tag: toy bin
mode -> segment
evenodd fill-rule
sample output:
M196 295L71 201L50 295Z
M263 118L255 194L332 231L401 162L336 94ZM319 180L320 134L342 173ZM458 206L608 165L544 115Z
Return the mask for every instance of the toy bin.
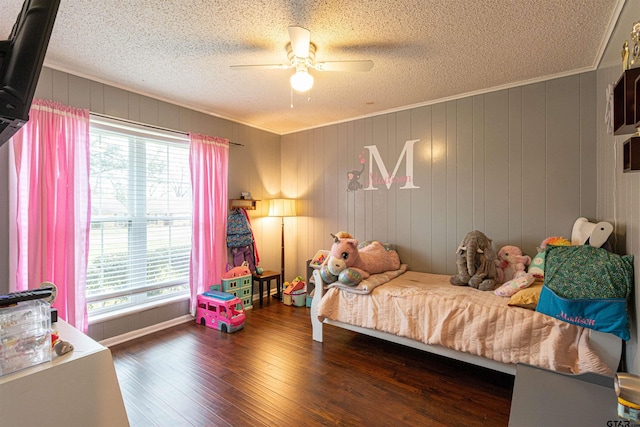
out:
M314 256L311 261L310 260L309 266L313 268L320 268L323 263L328 257L330 252L327 250L319 250Z
M306 292L302 291L304 292L294 293L291 296L292 301L292 305L298 307L304 307L306 304Z
M51 361L52 357L50 303L40 300L24 301L14 305L0 309L0 376L8 374L38 364Z

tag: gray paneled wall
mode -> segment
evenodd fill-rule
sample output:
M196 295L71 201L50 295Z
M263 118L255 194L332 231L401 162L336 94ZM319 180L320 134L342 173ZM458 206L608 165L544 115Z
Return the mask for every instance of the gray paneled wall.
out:
M361 240L376 239L396 243L402 258L412 269L447 274L455 273L455 249L467 232L477 228L492 238L496 249L507 244L518 245L531 256L544 238L555 235L570 238L573 222L580 216L596 219L596 73L591 72L528 85L282 136L282 172L283 192L300 200L304 216L289 220L287 230L291 230L296 238L287 243L287 260L296 267L290 276L304 271L305 261L318 250L330 246L330 233L345 229ZM389 174L398 166L397 176L407 175L407 157L400 157L406 141L416 140L413 153L413 184L420 188L402 189L402 183L372 185L378 190L347 191L347 172L360 168L359 155L365 153L365 172L360 181L366 189L370 173L381 173L376 161L371 161L368 146L375 146Z
M632 135L615 136L607 133L604 120L607 99L606 92L608 84L615 84L621 74L621 67L617 65L599 70L597 76L597 157L598 161L597 176L597 210L599 219L608 221L614 225L614 232L611 241L618 253L634 254L635 280L636 285L640 280L640 172L623 173L623 142ZM640 303L640 295L635 291L633 295L634 301L631 308L631 338L626 344L626 361L628 371L637 375L640 374L640 354L638 350L638 317L637 308Z

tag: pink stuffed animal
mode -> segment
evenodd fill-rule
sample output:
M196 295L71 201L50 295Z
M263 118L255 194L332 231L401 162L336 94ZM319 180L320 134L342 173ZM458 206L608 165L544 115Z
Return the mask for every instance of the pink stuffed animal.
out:
M495 260L497 273L496 280L497 284L502 284L516 278L520 277L526 273L526 267L531 263L531 259L528 255L523 255L521 249L515 246L506 245L502 247L498 253L497 259Z
M340 238L332 234L334 241L328 258L325 265L329 273L336 277L342 277L346 275L341 273L349 268L351 279L344 279L351 284L358 284L353 282L368 278L370 275L392 270L396 270L400 268L400 261L399 256L395 250L389 250L379 242L375 241L364 247L358 250L358 240L351 238ZM353 274L354 270L357 274Z

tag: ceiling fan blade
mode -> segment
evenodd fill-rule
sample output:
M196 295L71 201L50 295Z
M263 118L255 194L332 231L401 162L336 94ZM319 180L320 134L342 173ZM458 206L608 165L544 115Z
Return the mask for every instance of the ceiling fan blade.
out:
M297 26L289 26L288 29L292 50L294 55L301 58L308 58L309 54L310 38L310 31L304 28Z
M370 71L373 67L373 61L369 60L352 60L350 61L333 61L321 62L314 64L314 68L319 71L359 71L363 72L366 71Z
M231 65L230 68L233 69L239 70L248 69L287 69L292 67L292 65L290 64L260 64L256 65Z

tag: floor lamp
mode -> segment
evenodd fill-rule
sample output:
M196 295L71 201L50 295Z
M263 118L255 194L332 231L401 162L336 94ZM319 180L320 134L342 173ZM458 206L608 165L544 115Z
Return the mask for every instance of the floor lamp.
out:
M281 217L281 282L284 286L285 278L285 245L284 222L284 217L289 217L296 216L296 201L293 199L271 199L269 205L269 217Z

